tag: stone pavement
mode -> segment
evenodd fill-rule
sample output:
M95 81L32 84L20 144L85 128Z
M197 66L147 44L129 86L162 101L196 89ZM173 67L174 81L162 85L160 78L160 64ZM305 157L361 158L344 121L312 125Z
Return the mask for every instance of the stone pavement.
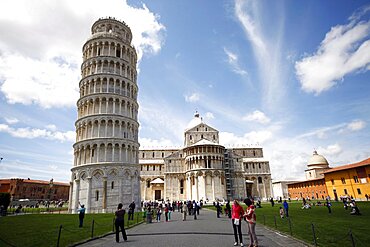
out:
M155 221L151 224L142 224L127 230L128 241L124 243L120 232L121 243L116 243L114 234L79 245L77 246L91 247L102 246L107 247L112 246L117 247L121 246L132 247L148 246L153 247L168 247L172 246L179 247L198 247L233 246L234 242L233 230L230 219L224 216L220 218L216 218L216 212L211 210L202 209L196 221L191 217L187 216L187 221L182 221L182 215L177 212L171 213L171 221L165 222L162 215L162 221L157 223ZM256 229L257 237L259 242L259 246L264 247L277 247L281 246L290 247L294 247L309 246L304 243L268 229L263 226L257 224ZM244 242L244 246L248 246L249 242L249 238L247 232L246 222L243 221L242 228Z

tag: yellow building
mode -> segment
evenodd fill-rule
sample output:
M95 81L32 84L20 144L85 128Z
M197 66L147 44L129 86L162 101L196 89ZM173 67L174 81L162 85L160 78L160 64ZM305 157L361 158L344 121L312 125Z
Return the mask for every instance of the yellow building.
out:
M351 195L354 199L367 200L366 195L370 197L370 158L357 163L340 166L330 169L324 172L325 182L328 194L331 198L337 200L345 196L351 197Z

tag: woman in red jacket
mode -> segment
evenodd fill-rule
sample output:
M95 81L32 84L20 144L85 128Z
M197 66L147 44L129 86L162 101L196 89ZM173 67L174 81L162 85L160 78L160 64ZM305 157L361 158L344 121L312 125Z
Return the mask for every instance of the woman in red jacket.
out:
M240 244L240 246L244 246L243 243L242 239L241 224L242 220L241 220L244 214L244 210L243 209L239 204L237 200L235 198L232 208L232 222L234 234L235 241L234 246L237 246L238 244L237 229L238 231L239 238Z

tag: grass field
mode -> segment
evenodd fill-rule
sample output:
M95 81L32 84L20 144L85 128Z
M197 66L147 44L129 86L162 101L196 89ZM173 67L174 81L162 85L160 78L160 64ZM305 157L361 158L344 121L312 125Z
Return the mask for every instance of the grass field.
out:
M108 233L113 231L113 214L109 213L110 214L86 214L85 216L83 229L78 227L79 221L77 214L30 214L2 217L0 219L0 246L15 246L19 247L24 246L57 246L58 235L61 224L62 226L60 241L60 246L67 246L70 244L91 238L92 234L92 223L94 219L94 237ZM127 221L127 215L126 213L125 224L127 226L132 225L142 221L142 213L136 213L133 221Z
M333 247L340 246L352 246L352 240L349 232L351 231L353 240L356 246L370 246L370 236L369 232L370 226L370 202L357 202L362 215L358 216L354 215L350 215L350 209L344 210L342 202L333 202L332 213L328 214L328 208L324 206L313 206L312 209L301 209L301 202L291 202L289 205L289 219L285 218L281 219L279 213L279 208L281 204L275 203L274 207L267 203L262 204L262 208L256 209L257 221L258 224L263 224L270 228L283 232L289 235L291 234L295 237L308 243L314 245L314 240L313 227L315 232L317 246Z

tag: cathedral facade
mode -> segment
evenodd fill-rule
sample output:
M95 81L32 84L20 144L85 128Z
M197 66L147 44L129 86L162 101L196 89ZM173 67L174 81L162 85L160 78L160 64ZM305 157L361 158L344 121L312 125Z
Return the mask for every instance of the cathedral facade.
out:
M80 97L77 103L78 116L75 124L76 130L76 141L74 145L74 163L71 176L69 199L69 211L75 214L80 204L85 206L87 212L111 212L116 209L118 203L123 203L126 208L133 200L139 206L141 198L140 193L138 155L139 148L138 137L138 104L137 100L138 92L136 64L137 64L137 54L131 43L132 35L130 28L124 23L113 18L103 18L96 21L91 28L91 36L83 46L83 61L81 67L82 78L79 83Z
M269 163L263 156L263 151L261 147L226 148L219 144L219 131L205 123L197 112L185 130L184 135L184 146L179 149L162 149L156 148L139 150L140 177L141 195L143 201L166 200L200 200L212 202L218 200L224 200L238 198L245 198L248 196L264 199L272 197L272 184Z

